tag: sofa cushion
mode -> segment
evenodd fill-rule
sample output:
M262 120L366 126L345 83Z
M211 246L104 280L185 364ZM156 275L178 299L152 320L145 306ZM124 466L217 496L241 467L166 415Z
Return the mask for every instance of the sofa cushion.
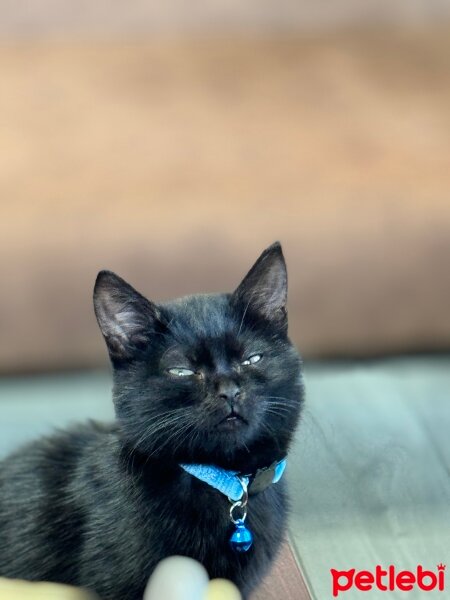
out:
M24 42L3 46L0 53L1 84L0 113L6 126L0 139L0 275L0 372L106 365L106 353L93 316L91 290L98 269L112 268L155 301L198 291L232 290L263 248L278 238L283 242L289 269L291 334L305 356L362 355L449 347L450 339L448 257L450 253L450 186L448 122L450 102L450 35L443 29L409 33L388 31L308 37L234 37L124 42Z

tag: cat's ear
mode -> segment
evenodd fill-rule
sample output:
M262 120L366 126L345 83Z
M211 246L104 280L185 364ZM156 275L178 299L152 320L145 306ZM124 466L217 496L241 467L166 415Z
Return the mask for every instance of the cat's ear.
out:
M245 312L250 308L268 320L273 321L283 328L287 327L287 270L280 243L276 242L265 249L233 294L232 299L239 302Z
M156 306L141 295L130 285L111 271L104 270L99 273L96 280L94 290L94 307L97 320L106 342L112 360L121 360L129 358L138 350L144 347L149 342L149 335L154 328L154 324L158 316L158 312Z

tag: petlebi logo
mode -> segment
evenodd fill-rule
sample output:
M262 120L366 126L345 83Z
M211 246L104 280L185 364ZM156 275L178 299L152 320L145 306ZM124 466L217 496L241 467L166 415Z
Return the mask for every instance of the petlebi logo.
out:
M330 569L332 581L332 592L335 597L353 588L363 591L369 592L375 590L386 592L392 592L396 590L405 591L410 591L414 589L419 589L425 592L435 590L444 591L445 587L445 573L446 565L442 564L437 564L436 570L426 570L422 565L418 565L414 571L402 570L398 571L394 565L389 565L385 570L381 565L377 565L373 571L364 570L358 571L354 568L347 570L342 570Z

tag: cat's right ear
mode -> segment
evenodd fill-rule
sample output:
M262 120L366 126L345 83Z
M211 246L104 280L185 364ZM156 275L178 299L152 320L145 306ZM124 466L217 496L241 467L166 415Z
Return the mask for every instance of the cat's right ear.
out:
M287 275L286 266L280 242L276 242L265 249L232 295L232 302L238 302L243 308L243 319L249 308L267 320L275 324L281 330L287 330Z
M140 294L128 283L111 271L104 270L99 272L95 284L93 297L95 313L101 330L106 342L110 356L113 361L130 359L139 350L144 348L149 341L149 337L154 329L155 322L158 318L158 311L156 306Z

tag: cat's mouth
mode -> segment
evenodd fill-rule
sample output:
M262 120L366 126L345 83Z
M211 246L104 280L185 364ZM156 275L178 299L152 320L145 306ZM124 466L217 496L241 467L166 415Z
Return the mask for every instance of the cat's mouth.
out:
M217 423L217 427L221 429L233 429L242 425L248 425L248 421L241 415L232 409L226 416Z

